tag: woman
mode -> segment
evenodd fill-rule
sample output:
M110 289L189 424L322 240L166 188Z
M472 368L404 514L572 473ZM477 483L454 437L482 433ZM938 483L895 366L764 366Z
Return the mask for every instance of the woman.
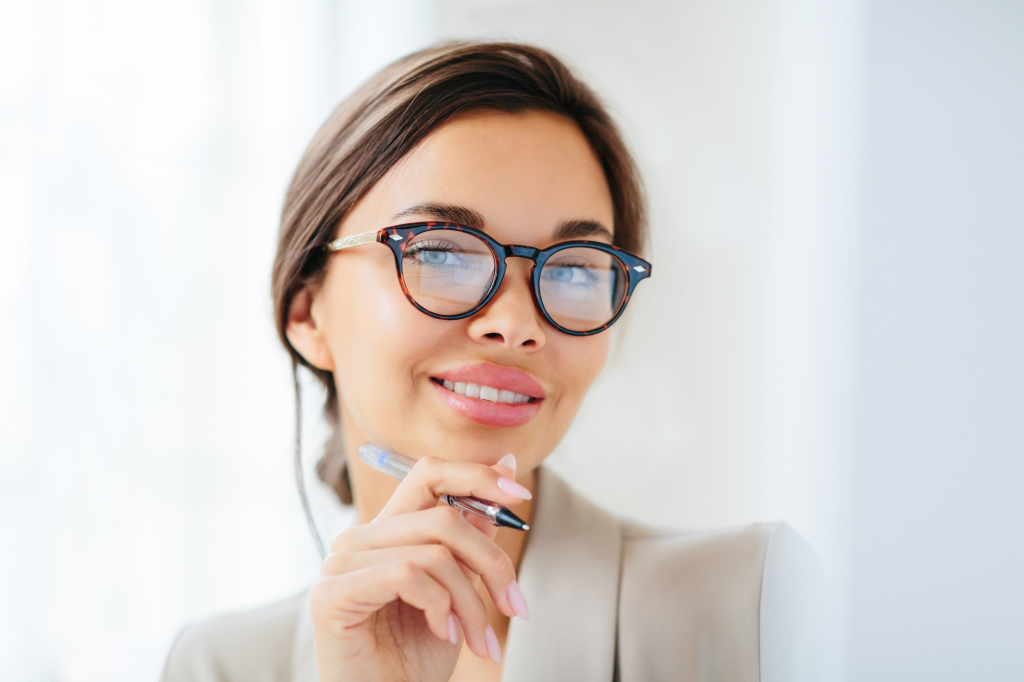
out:
M309 145L287 195L272 282L279 333L294 362L312 370L328 391L324 414L335 430L318 470L345 503L354 503L361 523L334 538L312 591L259 611L215 620L184 631L171 650L165 680L311 680L764 679L800 677L791 663L802 656L791 635L803 620L787 585L802 574L788 567L804 546L785 526L769 525L705 534L662 534L624 524L584 500L540 465L561 439L608 355L607 333L652 265L638 256L645 239L645 211L637 171L615 127L594 94L548 52L514 44L457 44L426 50L391 65L338 108ZM476 496L511 508L532 530L497 529L481 518L438 503L441 495ZM418 461L404 481L396 481L360 462L355 452L367 442Z

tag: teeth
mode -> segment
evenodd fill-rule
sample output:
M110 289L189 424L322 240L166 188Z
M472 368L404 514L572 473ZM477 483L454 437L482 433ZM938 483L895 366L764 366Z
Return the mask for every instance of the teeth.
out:
M444 379L443 384L445 388L459 394L492 402L511 404L517 404L529 402L529 396L506 390L500 390L487 386L481 386L472 383L452 382Z

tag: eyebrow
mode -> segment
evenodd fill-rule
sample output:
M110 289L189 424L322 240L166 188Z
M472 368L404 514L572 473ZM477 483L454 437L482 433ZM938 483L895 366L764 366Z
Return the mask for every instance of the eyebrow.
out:
M405 209L392 217L392 221L413 215L425 216L438 221L454 223L480 230L485 230L485 221L482 214L472 209L462 206L436 202L424 202ZM560 222L554 231L553 238L556 241L584 238L597 235L613 241L612 232L599 222L587 219L573 219Z
M609 241L613 241L613 236L610 230L597 221L584 219L576 219L572 220L562 221L555 230L554 237L556 241L561 240L578 239L596 235L606 237Z
M433 202L425 202L405 209L391 218L394 220L412 215L427 216L434 220L453 223L480 230L484 229L485 221L483 215L478 212L463 206Z

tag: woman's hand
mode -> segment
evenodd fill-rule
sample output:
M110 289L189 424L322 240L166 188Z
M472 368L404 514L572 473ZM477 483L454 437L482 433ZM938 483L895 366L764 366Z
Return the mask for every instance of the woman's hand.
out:
M510 617L516 614L514 603L522 600L515 578L515 570L508 555L492 541L498 529L482 519L437 504L440 495L472 495L512 507L530 494L512 480L512 468L448 461L430 457L419 460L374 521L342 531L332 542L319 579L312 589L311 602L317 663L321 682L347 680L448 680L460 655L462 635L471 651L481 657L500 656L497 641L489 625L485 605L475 587L481 579L498 610Z

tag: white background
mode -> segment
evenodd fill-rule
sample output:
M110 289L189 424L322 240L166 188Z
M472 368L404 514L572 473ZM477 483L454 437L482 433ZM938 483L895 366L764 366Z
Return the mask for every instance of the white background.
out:
M340 97L389 60L443 37L502 37L534 41L561 54L607 99L641 163L652 199L654 279L643 285L617 338L614 357L551 463L587 495L619 514L661 525L703 527L785 518L816 545L838 589L839 676L852 680L1018 680L1024 677L1024 494L1024 361L1024 1L813 0L657 2L449 0L202 2L6 2L0 6L0 680L154 680L173 636L185 623L295 593L313 580L319 561L302 519L290 472L292 413L289 367L272 328L268 274L283 191L305 144ZM312 480L317 519L328 536L348 518ZM323 435L309 406L307 442Z

